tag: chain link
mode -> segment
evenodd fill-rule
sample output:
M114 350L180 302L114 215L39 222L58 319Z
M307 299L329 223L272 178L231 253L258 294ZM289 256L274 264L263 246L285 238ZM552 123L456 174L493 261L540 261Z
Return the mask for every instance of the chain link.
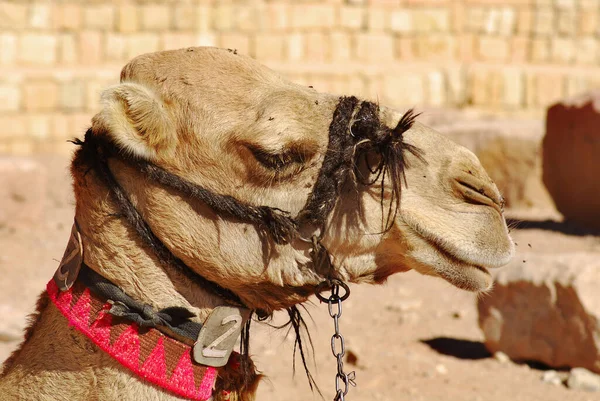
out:
M339 320L342 315L342 302L348 297L349 289L344 283L336 281L331 281L331 294L327 299L329 313L334 321L334 333L331 339L331 347L332 353L337 361L337 372L335 378L335 394L334 401L344 401L350 386L356 386L355 379L355 372L345 373L343 358L345 355L345 343L344 338L340 332L339 327ZM340 287L341 285L346 293L341 297L340 296ZM320 296L320 299L325 298Z

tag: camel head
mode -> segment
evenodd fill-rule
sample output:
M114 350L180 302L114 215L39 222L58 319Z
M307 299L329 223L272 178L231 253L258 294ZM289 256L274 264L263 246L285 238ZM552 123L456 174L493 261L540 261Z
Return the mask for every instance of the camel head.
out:
M488 269L506 264L515 251L503 217L503 198L473 153L418 122L413 116L351 97L342 98L289 82L251 59L230 51L212 48L191 48L143 55L130 62L121 72L121 82L103 94L103 110L94 117L91 134L113 145L120 157L109 160L112 172L152 230L169 251L197 273L238 295L249 307L271 311L298 303L310 296L325 274L311 257L316 239L329 252L335 276L347 282L380 283L392 274L414 269L424 274L440 277L461 289L479 292L490 288L492 280ZM166 177L141 172L140 164L168 173ZM86 195L76 187L79 211ZM210 192L209 198L194 196L203 190ZM76 180L86 173L73 168ZM185 183L168 182L176 177Z

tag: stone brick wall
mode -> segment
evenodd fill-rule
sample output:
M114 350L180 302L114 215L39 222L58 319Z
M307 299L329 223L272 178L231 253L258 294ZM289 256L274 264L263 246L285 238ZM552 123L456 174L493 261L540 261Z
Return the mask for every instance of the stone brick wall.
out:
M470 108L477 111L517 115L540 116L547 105L561 97L600 85L600 0L328 0L324 1L260 0L235 1L199 0L109 1L87 0L0 0L0 151L21 154L37 151L66 152L65 139L81 134L98 108L99 94L104 87L117 82L120 69L128 59L145 52L197 45L211 45L232 48L256 58L298 82L313 85L319 90L360 95L399 107L413 106Z

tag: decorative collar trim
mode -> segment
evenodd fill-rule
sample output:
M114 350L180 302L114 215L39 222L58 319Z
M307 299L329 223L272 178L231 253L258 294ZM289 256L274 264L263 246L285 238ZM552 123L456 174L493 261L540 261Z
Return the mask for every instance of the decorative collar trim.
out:
M154 328L141 328L136 324L123 319L114 319L108 312L112 305L99 299L82 284L77 282L68 290L61 292L53 279L46 285L49 297L60 312L68 319L69 323L117 361L140 377L173 393L194 400L206 401L211 397L217 376L217 368L197 364L193 361L192 347L169 337Z

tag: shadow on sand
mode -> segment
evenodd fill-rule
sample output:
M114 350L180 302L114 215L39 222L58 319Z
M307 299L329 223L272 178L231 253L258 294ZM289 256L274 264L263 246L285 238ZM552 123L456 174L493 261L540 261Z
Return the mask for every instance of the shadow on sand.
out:
M574 222L568 221L561 222L552 220L543 220L539 221L531 220L521 220L508 218L507 223L509 227L519 230L536 229L559 232L564 234L578 236L600 236L600 230L582 227Z
M485 347L484 343L477 341L458 339L446 337L438 337L419 341L427 345L433 350L441 354L465 360L479 360L492 357L492 355ZM568 371L569 367L551 367L541 362L524 360L522 361L513 361L514 363L527 365L533 369L543 371L551 369L562 371Z
M482 342L444 337L438 337L420 341L441 354L451 356L461 359L472 360L476 360L488 358L492 356L490 352L487 350Z

